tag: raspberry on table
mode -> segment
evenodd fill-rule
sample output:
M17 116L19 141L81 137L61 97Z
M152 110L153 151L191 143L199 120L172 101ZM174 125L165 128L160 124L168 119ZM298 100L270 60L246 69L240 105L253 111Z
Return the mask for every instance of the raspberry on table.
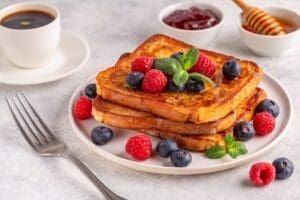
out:
M202 53L201 55L200 53L198 60L194 66L190 69L190 72L197 72L209 77L212 77L214 74L216 70L216 65L213 60L212 61L209 57Z
M153 62L153 58L144 56L143 56L136 58L131 64L131 71L140 72L144 74L146 74L151 68L152 70Z
M276 172L275 168L271 163L265 162L258 162L252 166L249 172L249 176L251 183L257 186L265 186L269 184L275 180Z
M139 134L129 138L125 147L127 153L131 155L134 158L141 161L148 159L151 155L152 151L152 143L149 137L143 134Z
M257 135L258 135L262 136L267 135L273 131L275 127L275 120L273 116L270 113L266 112L261 112L256 114L253 120L253 125L255 129Z
M88 119L92 117L91 110L92 112L92 100L86 97L80 97L75 104L73 111L74 117L78 119L83 120Z
M167 84L167 79L163 72L157 69L150 69L145 75L142 84L142 90L145 92L151 93L155 93L160 92L164 90Z

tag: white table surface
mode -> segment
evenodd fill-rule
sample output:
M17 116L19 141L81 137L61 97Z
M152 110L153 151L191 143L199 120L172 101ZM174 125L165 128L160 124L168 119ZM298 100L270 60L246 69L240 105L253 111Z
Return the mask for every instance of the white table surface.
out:
M278 58L263 58L255 56L241 43L235 23L235 17L239 10L228 0L209 0L224 10L225 14L225 23L217 40L206 48L247 59L254 60L268 72L283 83L291 96L294 104L294 117L291 128L286 138L274 149L256 161L270 161L281 156L286 156L294 162L295 168L294 176L285 181L277 181L265 188L257 188L250 185L248 179L248 173L251 163L228 171L204 175L182 176L176 176L158 175L140 172L117 166L105 160L90 150L74 135L68 122L67 113L67 106L71 95L74 90L82 81L113 64L121 53L133 50L137 45L152 34L160 32L157 15L160 9L175 1L169 0L159 1L147 0L143 1L101 0L86 1L76 0L52 0L51 2L61 10L63 30L72 30L82 35L90 45L92 54L90 59L84 69L68 78L52 83L35 86L18 87L0 84L0 200L34 199L81 200L104 199L93 186L73 165L61 158L42 158L36 155L22 137L6 107L3 97L13 91L26 90L32 98L32 102L49 125L68 145L96 174L108 186L121 195L129 199L143 200L164 199L254 199L300 199L300 133L300 51L295 51L289 56ZM250 3L261 5L277 5L300 10L300 0L249 0ZM4 6L17 1L1 0L0 7Z

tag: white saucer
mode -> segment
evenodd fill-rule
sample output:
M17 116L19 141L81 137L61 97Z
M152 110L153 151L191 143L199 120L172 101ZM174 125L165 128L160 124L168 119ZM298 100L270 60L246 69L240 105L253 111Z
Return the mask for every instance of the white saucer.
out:
M259 85L262 88L267 92L269 98L276 100L280 108L280 113L276 120L275 130L267 136L263 137L255 137L249 141L245 142L248 152L247 154L234 159L227 157L223 159L209 159L205 157L203 153L196 152L192 152L192 162L188 167L182 168L178 168L171 166L169 159L163 159L154 154L150 159L142 162L133 161L126 153L124 148L128 138L134 134L137 134L137 131L123 129L113 128L115 134L114 139L107 144L102 146L97 146L92 143L90 137L91 129L100 124L93 119L85 120L82 121L74 119L72 110L75 102L79 97L87 84L95 81L95 78L90 79L80 85L75 91L70 101L69 108L69 119L74 132L84 143L98 154L107 159L119 165L142 171L155 173L179 175L198 174L214 172L237 167L254 159L264 154L272 148L274 148L281 140L287 136L289 127L292 117L292 103L284 87L269 74L265 73L263 79ZM159 139L151 137L154 149Z
M69 32L62 32L61 37L61 41L53 59L48 65L40 68L32 69L24 69L16 67L7 60L1 51L0 56L0 83L10 84L17 85L29 85L45 83L55 81L61 79L74 73L84 66L85 63L87 62L90 55L90 50L88 45L81 37L76 34Z

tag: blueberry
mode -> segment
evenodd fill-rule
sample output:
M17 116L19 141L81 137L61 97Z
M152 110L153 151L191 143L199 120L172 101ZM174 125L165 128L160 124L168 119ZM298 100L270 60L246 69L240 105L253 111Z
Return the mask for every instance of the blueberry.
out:
M280 110L278 105L277 103L270 99L266 99L262 101L257 105L256 109L256 113L264 112L265 111L270 113L275 119L279 114Z
M184 91L185 87L185 85L183 84L178 86L173 82L175 81L171 80L168 82L167 89L169 91L176 92L180 92Z
M234 135L237 140L242 141L247 141L252 138L255 134L255 130L252 124L248 122L239 122L235 124L234 129Z
M272 162L274 163L272 163L276 170L276 179L286 179L291 176L294 170L294 166L292 162L288 159L283 157L279 158L277 158L277 159Z
M203 81L199 81L191 79L189 80L188 81L186 85L187 90L191 92L200 92L205 89L204 83Z
M127 84L132 88L134 89L139 88L141 84L144 77L144 74L140 72L132 72L130 73L129 73L126 79Z
M179 52L175 53L170 56L171 58L175 58L175 59L179 60L180 58L183 54L182 52Z
M91 138L94 144L99 145L103 145L109 142L113 137L113 132L110 128L102 126L98 126L94 128L93 129L91 134Z
M163 140L162 140L158 143L156 147L156 151L160 156L166 158L171 156L169 155L171 155L173 151L178 150L179 148L175 140L171 139L165 139Z
M222 71L225 78L229 80L232 80L240 76L241 72L241 70L240 63L238 61L234 60L230 60L226 62L223 66Z
M192 158L191 154L187 151L181 150L178 150L174 151L171 155L171 163L176 167L183 167L187 166L191 163L192 159Z
M96 90L96 84L88 84L85 88L85 95L88 97L94 99L92 98L96 98L97 95Z

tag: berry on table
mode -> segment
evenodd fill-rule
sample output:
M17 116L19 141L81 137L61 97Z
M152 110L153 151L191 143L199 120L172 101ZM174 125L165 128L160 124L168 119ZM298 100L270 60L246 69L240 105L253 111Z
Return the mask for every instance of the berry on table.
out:
M259 162L253 165L252 166L249 172L249 176L251 183L257 186L265 186L269 184L274 181L275 177L275 168L271 163L265 162Z
M131 71L142 72L140 73L146 74L146 72L150 70L151 68L152 70L153 62L153 58L144 56L143 56L136 58L131 64Z
M263 136L266 135L270 134L274 129L275 127L275 120L273 116L270 113L266 112L261 112L256 114L253 120L253 125L255 129L257 135Z
M294 166L292 162L288 159L284 157L280 157L282 158L277 158L277 159L272 162L274 163L272 163L276 170L276 179L286 179L290 177L293 173L294 169Z
M214 74L216 70L216 65L213 60L212 60L207 56L205 54L201 53L199 56L198 60L194 66L190 69L190 72L197 72L202 74L208 77L212 77Z
M223 65L222 70L224 77L229 80L232 80L240 76L241 72L241 70L240 63L238 61L234 60L230 60L228 61Z
M256 113L265 112L269 112L275 119L279 114L280 110L278 104L274 101L270 99L266 99L262 101L257 105L256 109Z
M240 141L247 141L252 138L255 134L255 130L252 124L248 122L239 122L235 124L233 132L236 139Z
M144 78L144 74L140 72L130 72L127 76L126 81L130 88L136 89L139 88Z
M74 117L78 119L83 120L88 119L92 117L91 110L92 112L92 100L86 97L80 97L75 104L73 110Z
M171 159L171 163L176 167L184 167L188 166L191 162L192 161L192 157L190 153L188 151L182 150L175 150L177 151L173 151L170 158Z
M163 72L157 69L151 69L146 73L142 83L142 90L145 92L152 93L156 93L160 92L164 90L167 84L167 79Z
M130 137L128 140L125 147L127 153L130 155L134 158L141 161L148 159L151 155L152 149L152 145L151 141L149 137L143 134L141 134Z
M94 128L93 127L91 134L91 138L93 143L97 145L103 145L109 142L113 137L113 132L110 128L103 126L98 126Z
M159 142L158 143L156 147L156 151L160 156L166 158L171 156L169 155L171 155L173 151L178 150L179 148L175 140L171 139L164 139Z
M96 84L88 84L85 88L85 95L88 97L93 99L96 98L97 95L96 90Z

